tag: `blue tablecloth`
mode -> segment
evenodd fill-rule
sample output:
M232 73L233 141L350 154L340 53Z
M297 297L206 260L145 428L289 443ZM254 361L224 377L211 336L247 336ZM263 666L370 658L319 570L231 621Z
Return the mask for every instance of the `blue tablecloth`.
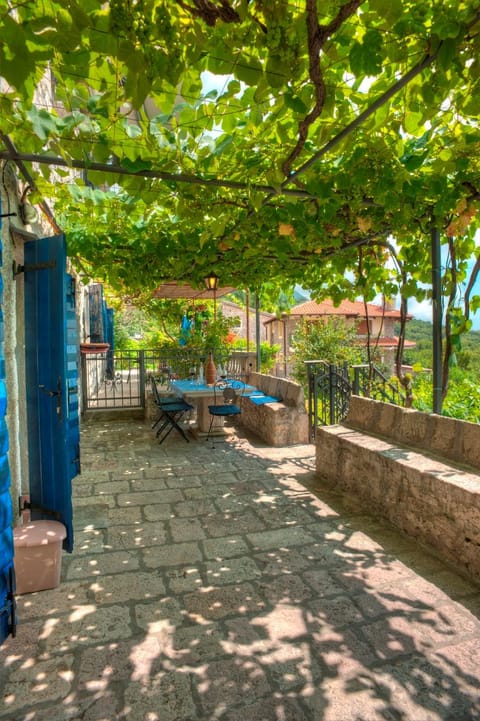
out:
M171 383L171 388L182 394L186 394L194 392L199 393L207 393L209 392L213 394L214 390L214 385L208 385L204 382L200 383L195 380L176 380ZM241 381L235 381L235 384L240 383L244 394L248 395L257 390L254 386L247 385Z

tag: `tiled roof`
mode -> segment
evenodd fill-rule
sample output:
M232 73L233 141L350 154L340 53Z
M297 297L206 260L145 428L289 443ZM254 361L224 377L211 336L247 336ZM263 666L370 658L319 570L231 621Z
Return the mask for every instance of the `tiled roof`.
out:
M366 316L364 303L360 301L343 300L339 306L335 306L332 300L329 299L319 302L311 300L293 307L290 312L290 316L308 316L335 315L347 317L360 317L365 318ZM396 310L384 310L382 305L367 303L368 317L375 317L381 316L400 319L400 311Z

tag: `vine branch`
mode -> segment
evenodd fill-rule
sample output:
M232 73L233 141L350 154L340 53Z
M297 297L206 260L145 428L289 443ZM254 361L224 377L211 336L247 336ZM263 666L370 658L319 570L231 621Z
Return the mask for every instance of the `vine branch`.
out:
M314 88L315 96L315 102L311 111L299 122L298 131L298 138L295 146L282 165L282 170L287 178L290 174L292 165L304 148L307 139L310 126L320 117L326 100L326 87L320 61L321 52L326 42L357 9L362 4L363 0L351 0L342 6L333 20L326 25L320 25L318 21L317 0L306 0L306 21L309 62L309 76Z
M242 21L237 12L232 8L228 0L220 0L220 6L210 0L192 0L193 6L188 4L182 0L177 0L177 4L193 16L202 19L208 25L214 27L218 19L219 20L226 23L237 23Z

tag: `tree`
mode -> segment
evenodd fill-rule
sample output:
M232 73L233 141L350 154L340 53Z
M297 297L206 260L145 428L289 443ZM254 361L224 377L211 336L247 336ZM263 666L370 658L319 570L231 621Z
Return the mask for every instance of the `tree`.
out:
M292 355L293 361L292 376L306 388L307 382L306 360L318 360L337 365L360 363L366 359L359 345L355 326L347 324L343 318L329 317L316 323L308 322L304 320L295 331L292 337Z

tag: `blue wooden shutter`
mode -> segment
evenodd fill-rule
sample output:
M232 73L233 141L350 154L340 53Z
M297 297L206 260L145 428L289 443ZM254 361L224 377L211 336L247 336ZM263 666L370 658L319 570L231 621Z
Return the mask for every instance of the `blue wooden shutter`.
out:
M101 284L93 284L88 286L89 302L90 343L94 343L105 342L104 333L104 313L103 288Z
M107 377L112 378L114 377L114 343L113 318L114 310L106 307L105 304L105 324L104 339L106 343L109 343L110 347L107 353L106 360L106 369Z
M75 309L75 281L71 275L66 274L66 291L65 304L66 318L65 318L67 338L65 353L67 395L66 400L67 430L66 446L67 452L67 475L72 479L81 472L80 461L79 392L78 385L79 381L78 356L79 340L78 327Z
M114 310L111 308L106 308L106 314L105 337L105 342L109 343L111 350L114 350Z
M25 242L25 316L28 442L29 452L29 477L32 518L57 518L66 526L67 536L64 542L64 550L71 551L73 547L71 480L79 471L78 386L78 347L74 306L75 295L72 278L65 273L66 251L64 235Z

